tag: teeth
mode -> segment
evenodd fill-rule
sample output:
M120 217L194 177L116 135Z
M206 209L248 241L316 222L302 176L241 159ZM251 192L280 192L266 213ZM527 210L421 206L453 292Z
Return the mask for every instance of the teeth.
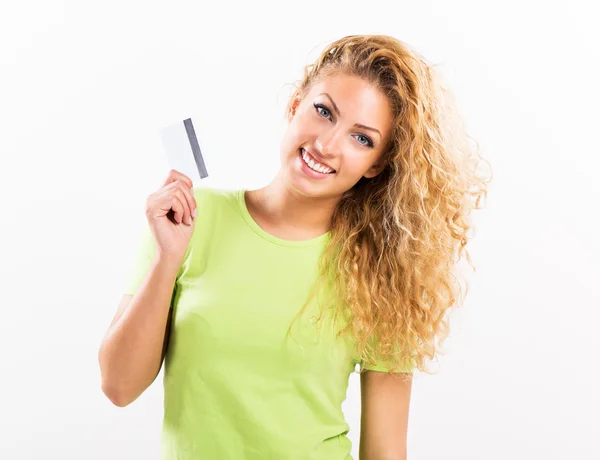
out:
M304 149L302 151L302 156L305 161L310 167L312 169L318 172L325 174L333 172L333 169L328 168L323 165L312 160L308 155Z

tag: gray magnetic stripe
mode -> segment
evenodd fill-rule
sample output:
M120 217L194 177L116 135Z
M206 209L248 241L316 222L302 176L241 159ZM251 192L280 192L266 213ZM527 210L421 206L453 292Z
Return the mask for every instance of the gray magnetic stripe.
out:
M191 119L192 118L184 119L184 124L190 145L192 149L193 155L201 178L205 178L208 177L208 173L201 152L200 148Z

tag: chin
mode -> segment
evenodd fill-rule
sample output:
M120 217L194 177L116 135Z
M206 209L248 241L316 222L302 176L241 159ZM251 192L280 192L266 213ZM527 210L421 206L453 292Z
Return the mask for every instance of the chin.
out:
M287 178L288 187L300 195L314 199L332 199L342 195L338 191L333 189L331 185L321 184L316 184L303 180L298 180L298 178L292 175Z

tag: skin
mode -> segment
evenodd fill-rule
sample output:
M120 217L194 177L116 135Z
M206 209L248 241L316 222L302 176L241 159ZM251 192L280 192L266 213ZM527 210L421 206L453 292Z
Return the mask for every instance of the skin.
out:
M343 193L355 185L362 177L373 178L386 167L381 159L390 137L393 120L388 101L378 89L359 77L342 74L329 75L317 82L303 98L295 97L289 116L289 123L280 145L281 168L271 183L260 189L247 191L245 196L248 210L259 225L266 231L280 238L290 240L304 240L317 237L328 231L330 218ZM391 374L368 370L361 374L361 409L360 460L401 460L406 458L406 440L412 379L404 381ZM299 150L302 147L336 171L323 179L313 179L302 171ZM361 124L377 129L379 133L354 125ZM374 144L371 149L369 140Z
M343 193L354 185L364 176L370 178L380 173L386 165L379 161L389 139L392 121L387 99L381 92L358 77L339 75L329 76L313 86L304 99L295 98L291 110L288 127L281 141L280 150L281 168L271 183L260 189L246 192L246 199L249 209L260 225L264 225L264 229L285 239L296 240L309 239L327 232L331 215ZM325 179L317 180L307 176L301 169L300 146L337 171ZM381 134L355 127L354 123L361 123L377 129ZM367 146L367 138L373 140L374 148ZM315 108L313 104L323 104L324 108ZM336 113L333 103L337 106L340 114ZM328 93L331 99L321 93Z

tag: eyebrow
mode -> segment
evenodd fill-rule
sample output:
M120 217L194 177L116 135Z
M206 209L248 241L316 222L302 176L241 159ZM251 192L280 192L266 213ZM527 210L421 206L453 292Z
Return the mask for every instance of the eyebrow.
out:
M378 133L381 138L382 136L380 131L376 129L362 124L356 123L353 126ZM341 115L339 110L337 106L331 97L328 93L322 93L322 95L324 95L328 97L334 109L338 116L340 116Z

